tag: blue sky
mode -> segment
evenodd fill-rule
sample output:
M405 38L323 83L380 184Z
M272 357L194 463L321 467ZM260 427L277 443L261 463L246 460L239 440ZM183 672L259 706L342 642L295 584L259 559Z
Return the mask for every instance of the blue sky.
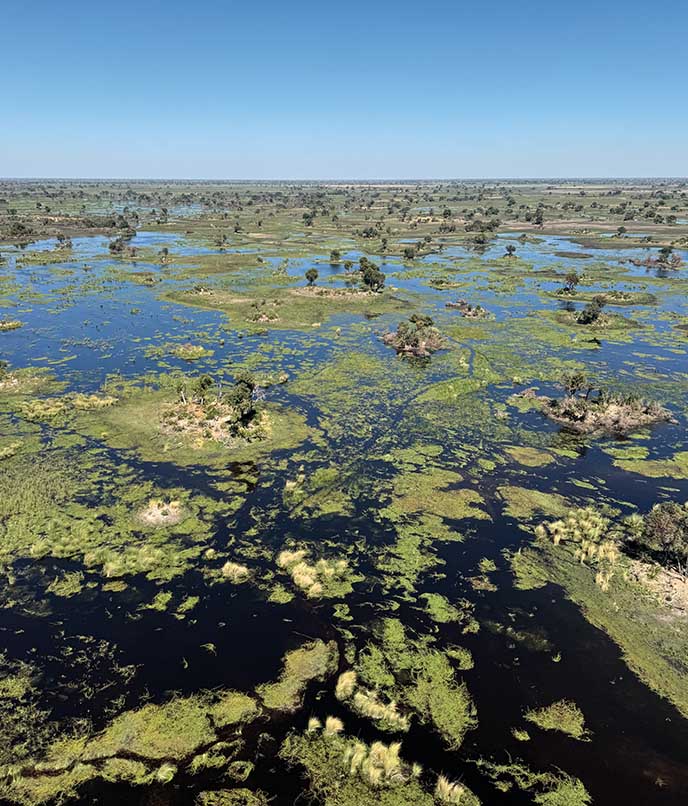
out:
M0 33L0 176L240 178L436 178L571 176L688 176L688 2L675 0L641 4L638 0L479 2L353 0L337 3L212 0L197 2L135 0L4 3Z

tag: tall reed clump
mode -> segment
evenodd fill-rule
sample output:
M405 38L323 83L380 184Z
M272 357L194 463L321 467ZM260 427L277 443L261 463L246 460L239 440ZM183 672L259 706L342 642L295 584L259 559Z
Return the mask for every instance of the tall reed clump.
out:
M329 595L335 592L338 585L345 579L349 570L347 561L343 559L335 560L322 558L313 563L308 560L308 551L304 549L293 550L285 549L278 554L276 562L278 567L289 574L294 584L310 598L316 598Z
M441 803L464 806L480 806L480 801L474 793L464 785L458 782L453 782L443 775L440 775L437 780L434 793L435 799Z
M606 592L614 573L614 568L620 556L619 543L621 535L612 525L609 519L598 512L592 507L570 510L565 519L554 521L546 521L538 525L534 531L538 540L550 540L556 545L563 543L573 544L573 555L583 564L596 566L595 582Z
M380 700L378 692L359 687L355 671L350 670L341 674L338 679L335 694L339 700L345 702L357 713L377 723L379 728L392 732L401 731L406 732L410 727L409 719L399 712L396 702L392 701L386 703Z
M422 771L421 765L409 765L400 758L401 742L394 742L387 745L377 740L369 747L363 742L356 740L344 750L343 761L351 776L358 777L368 785L375 788L390 787L405 783L413 777L419 777Z

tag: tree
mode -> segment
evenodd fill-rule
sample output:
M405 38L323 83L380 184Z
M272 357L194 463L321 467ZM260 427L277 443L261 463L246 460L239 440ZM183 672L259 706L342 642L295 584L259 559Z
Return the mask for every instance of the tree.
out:
M659 261L662 263L668 263L671 256L673 252L673 248L669 246L664 246L659 249Z
M627 230L625 226L619 226L617 229L617 236L621 237L622 236L627 232Z
M572 397L576 395L582 390L586 390L586 399L592 388L589 384L585 373L580 371L566 372L562 377L561 384L567 396Z
M330 254L330 264L338 264L341 259L341 254L339 250L333 249Z
M307 281L309 286L313 286L319 275L317 269L311 266L305 273L305 277Z
M508 244L506 247L505 256L510 258L514 256L516 252L516 247L512 244Z
M380 271L376 265L367 260L364 265L362 260L362 279L363 285L371 290L376 292L382 289L384 286L386 278L385 274Z
M599 318L606 303L603 297L597 294L593 299L580 313L577 319L578 324L588 325L596 322Z
M256 385L254 377L248 370L240 370L236 373L234 386L226 393L225 398L226 402L234 408L237 413L237 420L244 422L248 421L253 415L255 411L253 401L253 395Z
M673 502L665 502L654 506L650 512L645 516L642 533L639 541L642 547L658 558L663 565L674 569L685 575L688 571L688 508Z
M582 278L576 271L569 271L565 276L565 283L562 290L566 293L570 294L574 292L576 287L580 282Z

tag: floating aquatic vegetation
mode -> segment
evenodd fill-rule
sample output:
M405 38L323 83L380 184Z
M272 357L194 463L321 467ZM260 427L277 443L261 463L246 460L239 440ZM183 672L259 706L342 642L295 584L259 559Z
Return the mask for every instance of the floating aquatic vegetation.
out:
M194 774L203 769L229 767L241 747L241 741L229 743L218 740L218 731L233 726L239 726L256 717L260 711L254 699L241 693L226 691L199 696L174 698L161 705L148 704L137 710L124 712L101 732L93 736L87 734L54 741L48 748L43 761L23 762L22 768L2 769L0 791L9 801L24 804L39 804L67 793L74 796L82 783L99 778L114 782L145 784L154 782L167 783L183 768Z
M103 395L70 394L60 397L41 399L30 399L19 404L20 411L26 419L40 421L50 420L67 414L74 411L91 411L110 407L116 403L117 399L111 396Z
M430 806L434 801L433 796L424 790L419 780L422 770L419 765L406 762L401 756L401 744L397 742L387 745L379 741L368 745L362 741L346 737L338 733L328 734L316 728L301 735L293 734L287 737L279 753L288 763L303 767L307 774L312 792L327 806L353 806L358 803L367 803L372 799L383 806Z
M549 452L530 447L522 446L512 446L505 449L507 453L520 464L529 467L538 467L548 465L556 460Z
M189 342L179 345L174 345L169 352L175 357L188 361L198 360L200 358L209 357L215 354L213 350L206 348L201 345L195 345Z
M0 361L0 398L29 395L58 391L64 388L65 384L57 381L52 373L44 368L28 367L10 370L4 363Z
M200 792L195 799L196 806L268 806L269 802L268 798L261 792L256 792L242 788L236 789L224 789Z
M677 451L670 457L663 459L648 459L643 457L615 459L614 465L626 471L650 478L660 478L664 477L676 479L688 479L688 451Z
M566 515L569 510L569 506L565 498L556 493L549 493L534 489L529 489L513 485L498 486L497 491L505 503L504 510L505 514L520 521L529 521L538 513L548 514L556 517Z
M462 621L465 616L465 611L456 607L449 602L447 598L440 594L436 593L424 593L419 598L424 601L426 610L434 622L446 623ZM469 605L465 602L461 604Z
M353 509L352 502L343 482L341 467L320 467L307 475L301 465L296 476L287 480L284 489L284 501L292 510L294 514L308 513L315 517L333 514L351 515Z
M527 711L523 718L533 723L544 730L558 730L577 739L589 739L589 734L585 727L585 722L583 714L578 706L570 700L561 700L541 708Z
M514 785L520 790L527 792L539 806L589 806L592 802L591 797L580 780L563 772L536 772L521 763L499 764L479 759L477 767L492 780L498 790L507 793Z
M456 749L460 746L467 732L477 725L476 711L465 684L457 682L450 660L442 651L430 648L426 642L409 640L401 622L395 619L386 619L382 626L382 641L380 647L370 643L360 654L355 665L358 680L415 712L423 723L433 726L441 735L450 748ZM410 677L413 682L404 682Z
M287 653L284 660L284 667L279 681L262 685L256 691L267 709L290 712L299 709L303 693L308 683L314 680L323 680L336 669L338 654L335 642L326 643L316 640Z
M431 466L420 469L405 470L394 479L392 503L380 511L382 515L396 522L409 515L418 514L422 517L432 515L449 520L459 520L468 518L489 519L489 515L478 506L484 502L482 496L474 489L457 487L463 482L463 476L454 471Z
M22 321L18 320L0 319L0 332L5 332L17 329L22 327L24 323Z

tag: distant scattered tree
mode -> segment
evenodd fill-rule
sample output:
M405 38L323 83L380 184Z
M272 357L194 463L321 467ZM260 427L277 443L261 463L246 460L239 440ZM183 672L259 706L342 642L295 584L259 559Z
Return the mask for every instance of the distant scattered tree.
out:
M569 271L565 276L565 280L564 285L562 289L565 293L572 294L575 290L576 286L581 282L581 276L575 271Z
M515 256L516 251L516 247L512 244L508 244L506 247L505 256L510 258Z
M659 261L662 263L668 263L670 259L673 252L673 248L669 246L664 246L659 249Z
M311 266L305 273L305 277L307 281L309 286L313 286L319 275L317 269Z
M335 249L333 249L330 254L330 263L333 264L337 264L340 262L341 258L341 254L339 250Z

